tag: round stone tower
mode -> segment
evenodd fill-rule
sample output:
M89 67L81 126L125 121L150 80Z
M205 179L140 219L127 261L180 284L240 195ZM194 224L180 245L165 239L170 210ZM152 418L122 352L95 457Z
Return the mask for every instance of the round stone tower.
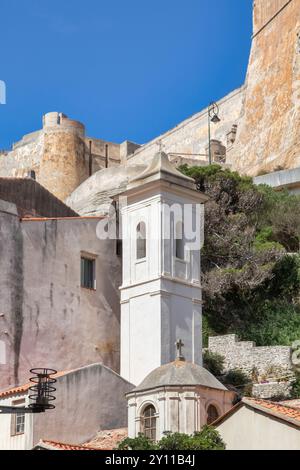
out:
M88 177L88 162L86 161L85 142L85 129L84 125L77 121L72 120L62 113L53 112L46 114L43 118L43 129L42 133L43 143L43 149L40 163L39 174L39 182L60 199L63 200Z

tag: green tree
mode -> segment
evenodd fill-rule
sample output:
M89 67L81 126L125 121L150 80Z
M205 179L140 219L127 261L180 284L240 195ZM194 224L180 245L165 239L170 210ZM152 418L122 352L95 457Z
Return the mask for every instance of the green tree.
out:
M203 366L208 370L215 376L219 376L222 375L224 368L224 358L222 355L206 350L203 354Z
M241 176L237 173L216 165L202 167L180 167L181 171L194 178L198 189L210 197L205 209L205 242L202 251L202 277L204 308L204 344L207 344L207 335L218 334L237 333L242 339L256 341L258 345L281 344L290 345L294 338L300 338L300 308L299 304L300 292L299 246L300 238L300 197L291 195L284 191L275 192L271 187L254 185L251 178Z
M126 438L118 444L118 450L153 450L157 449L157 445L150 439L143 434L139 432L138 437L134 438Z
M190 436L190 435L179 433L175 433L167 432L161 440L156 443L147 438L143 434L139 434L137 438L133 439L127 438L122 441L118 446L118 450L225 450L226 447L218 432L211 426L205 425L200 432L197 432Z

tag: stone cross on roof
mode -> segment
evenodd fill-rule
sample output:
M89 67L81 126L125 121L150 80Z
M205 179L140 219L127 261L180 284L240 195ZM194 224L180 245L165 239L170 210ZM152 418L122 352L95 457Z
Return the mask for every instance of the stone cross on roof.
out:
M184 344L180 338L179 340L177 340L175 344L177 351L177 355L176 359L179 360L184 360L184 356L182 354L182 349L184 346Z

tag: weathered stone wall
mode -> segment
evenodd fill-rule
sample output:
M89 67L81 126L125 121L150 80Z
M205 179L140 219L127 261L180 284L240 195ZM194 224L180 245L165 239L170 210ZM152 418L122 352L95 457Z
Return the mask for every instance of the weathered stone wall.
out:
M121 260L116 255L116 240L99 240L96 236L96 228L100 218L90 218L38 220L24 219L20 221L15 208L11 208L7 202L4 206L0 215L0 339L5 342L7 365L0 365L0 389L27 381L29 368L45 365L60 370L69 370L95 362L101 362L114 370L119 371L119 339L120 335L119 314L120 309L119 288L121 281ZM96 256L96 290L82 288L80 284L80 260L82 252Z
M7 152L3 155L0 155L0 177L25 177L30 170L34 170L38 178L39 171L39 167L43 151L43 142L42 133L40 132L30 139L26 140L24 137L18 144L14 144L11 152Z
M237 133L237 138L229 159L235 168L244 173L255 176L261 172L270 172L277 168L294 168L300 165L300 28L300 9L299 0L255 0L254 9L254 34L246 82L245 96L242 114Z
M0 364L0 389L11 384L17 383L19 379L21 345L23 333L23 327L24 319L23 312L24 290L24 267L23 263L24 255L24 238L16 208L13 204L0 200L0 340L4 342L5 346L5 364Z
M225 358L224 366L226 371L234 369L239 369L250 375L255 367L261 376L270 376L273 374L287 375L292 371L291 356L291 348L287 346L255 347L255 343L246 341L238 341L237 335L229 335L210 337L208 347L210 351L220 354Z
M43 136L44 144L43 153L39 168L38 181L58 197L63 200L82 182L88 177L88 171L85 159L85 147L83 139L78 135L71 133L56 131L46 131Z
M208 117L207 108L198 113L181 123L174 128L139 148L127 158L128 164L146 163L158 150L160 144L164 151L169 154L170 159L176 164L180 164L187 160L190 164L206 164L208 159ZM218 102L220 109L219 116L221 120L218 124L211 123L211 138L218 140L227 147L228 152L232 146L232 142L227 142L227 135L231 132L234 125L237 125L241 111L244 93L244 87L236 90Z
M26 177L30 171L34 171L38 182L63 201L84 181L92 174L103 168L116 166L120 164L120 145L99 139L90 138L85 135L85 128L83 124L70 119L62 113L52 112L43 116L43 126L42 130L28 134L18 142L14 144L11 151L0 152L0 177Z
M254 384L252 390L252 396L263 399L280 398L289 398L291 391L291 382L289 381L283 382L271 381L267 383Z

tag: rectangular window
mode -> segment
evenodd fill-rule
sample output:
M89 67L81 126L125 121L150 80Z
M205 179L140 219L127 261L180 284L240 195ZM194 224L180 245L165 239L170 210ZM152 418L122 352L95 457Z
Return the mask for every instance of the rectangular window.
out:
M11 418L11 435L13 436L17 435L24 434L25 430L25 415L24 411L19 413L13 414ZM12 406L25 406L25 400L19 400L12 403Z
M81 287L82 287L95 290L96 288L95 268L96 260L88 257L81 256Z

